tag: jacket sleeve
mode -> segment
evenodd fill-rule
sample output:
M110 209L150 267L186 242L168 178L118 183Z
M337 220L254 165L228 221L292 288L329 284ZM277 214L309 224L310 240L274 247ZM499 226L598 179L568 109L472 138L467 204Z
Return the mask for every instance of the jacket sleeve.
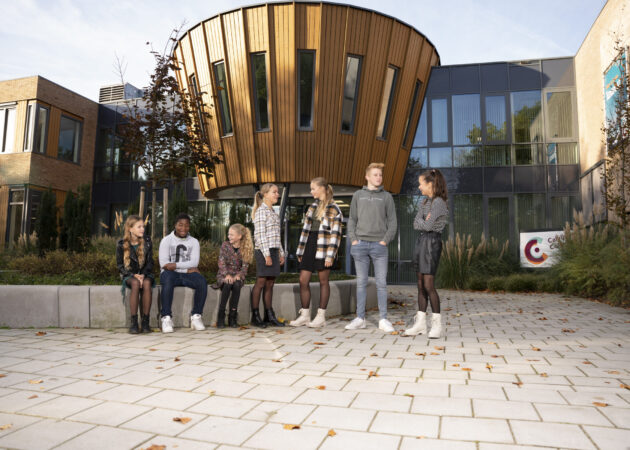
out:
M348 220L347 227L347 236L351 243L357 240L356 233L357 211L357 198L358 196L356 191L352 198Z
M227 242L223 242L220 251L218 259L218 263L217 282L222 283L224 279L227 274L227 265L226 261L227 255L227 250L226 246Z
M270 256L269 244L267 239L266 232L266 213L265 215L259 206L256 212L254 219L254 227L255 231L254 234L255 240L259 247L264 257Z
M122 239L118 244L116 248L116 257L117 267L121 276L124 278L133 275L130 271L125 268L124 263L124 252L123 250Z
M337 213L332 220L331 228L330 233L330 239L328 243L326 255L326 262L333 262L337 254L339 247L341 239L342 233L341 234L343 217L341 210L337 209Z
M312 204L308 209L304 217L304 222L302 230L300 236L296 252L296 256L301 256L304 254L306 242L307 242L309 233L312 225L312 214L314 213L314 209Z
M198 268L200 257L200 245L197 239L192 238L190 243L191 249L191 257L190 261L180 262L176 262L176 269L185 269Z
M386 205L387 223L387 230L383 239L387 244L394 239L397 232L397 219L395 205L392 197L390 193L387 197Z
M163 268L166 264L170 263L169 251L169 247L170 235L168 235L162 239L160 243L158 257L159 255L159 260L160 268Z
M141 273L146 276L148 275L152 275L154 265L153 254L152 242L150 238L145 239L145 263Z
M246 278L249 266L249 263L242 261L242 254L241 256L239 252L239 256L238 256L241 261L241 267L239 271L239 275L241 280L244 282L245 278Z
M430 207L430 211L426 219L422 217L421 208L418 212L414 220L414 229L421 231L432 231L435 223L437 219L445 215L448 215L448 210L445 202L440 198L436 198L432 203Z

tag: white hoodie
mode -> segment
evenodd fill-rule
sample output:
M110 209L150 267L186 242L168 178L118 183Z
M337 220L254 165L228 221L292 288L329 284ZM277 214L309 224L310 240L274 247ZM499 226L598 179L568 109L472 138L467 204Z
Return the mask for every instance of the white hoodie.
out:
M175 272L187 273L188 269L198 267L200 255L200 246L198 240L188 235L184 238L177 237L174 231L161 240L159 248L159 260L161 271L166 264L175 262L176 266Z

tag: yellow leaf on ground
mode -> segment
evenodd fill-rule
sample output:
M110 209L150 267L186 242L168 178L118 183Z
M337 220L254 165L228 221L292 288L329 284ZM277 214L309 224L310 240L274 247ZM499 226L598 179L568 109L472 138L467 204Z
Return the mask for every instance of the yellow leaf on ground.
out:
M315 342L312 344L317 345L324 345L327 343L321 342Z
M337 434L333 429L330 429L327 434L329 435L327 436L333 437Z
M460 367L460 364L456 363L451 365L454 367Z
M373 357L377 357L380 356L376 353L373 353L369 356Z
M97 374L93 375L93 377L101 377L104 375L100 374Z
M414 398L414 395L412 394L406 393L403 395L409 397Z
M512 382L512 384L519 386L519 387L523 385L523 382L519 381L520 382Z
M200 376L198 379L197 377L197 382L202 382L203 380L202 376L201 378Z
M620 384L620 386L621 388L630 390L630 385L622 384Z
M300 425L292 424L284 424L283 427L286 430L290 430L299 429L301 428Z
M416 356L426 356L426 353L415 353Z
M0 427L0 431L2 431L12 428L12 424L4 424L6 425L1 425Z
M370 371L368 375L368 378L374 377L378 377L378 374L376 372L372 371Z
M326 386L324 385L320 385L315 387L320 390L325 390L326 388Z
M536 351L534 352L538 352L541 350L537 347L532 347L532 350Z
M493 367L491 364L487 363L485 367L488 369L492 369Z
M38 398L38 395L34 394L29 397L27 398L30 399Z
M214 390L208 390L208 394L210 395L214 395L216 391Z
M389 334L391 335L399 335L399 331L394 331Z
M272 360L272 362L275 362L278 363L283 361L279 359L276 359Z
M0 378L2 378L6 377L6 374L0 374Z
M192 419L188 417L175 417L174 416L173 421L183 423L181 424L185 424L191 421Z
M43 383L43 380L39 379L40 380L29 380L29 383L32 384L39 384Z
M610 370L605 372L608 372L606 373L613 374L620 374L620 372L615 370Z
M543 377L548 377L548 374L546 373L541 373L540 376Z
M472 371L472 368L469 368L465 367L460 370L464 371Z
M142 448L141 450L166 450L166 446L162 445L158 445L154 444L149 447L145 448L147 449Z
M155 369L163 369L163 366L156 366Z
M158 350L154 348L150 348L149 351L156 351Z
M445 349L445 347L443 346L435 346L434 349L441 351Z
M594 405L600 407L605 407L610 406L606 403L602 402L593 402Z
M36 336L43 336L47 334L46 332L42 331L38 331L36 334Z
M430 355L439 355L439 353L435 352L431 352Z

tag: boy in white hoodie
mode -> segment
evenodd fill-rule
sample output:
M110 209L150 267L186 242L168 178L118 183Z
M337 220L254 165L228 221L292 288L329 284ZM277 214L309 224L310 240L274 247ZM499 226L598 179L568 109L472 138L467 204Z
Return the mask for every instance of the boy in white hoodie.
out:
M206 330L201 318L207 294L207 281L198 269L200 254L200 246L198 240L189 235L190 218L187 214L181 213L175 219L174 231L161 240L159 250L159 261L161 269L160 281L162 286L161 293L161 318L162 332L167 333L173 332L173 327L171 305L172 305L174 288L178 286L190 287L195 290L193 307L190 320L191 328L195 330Z

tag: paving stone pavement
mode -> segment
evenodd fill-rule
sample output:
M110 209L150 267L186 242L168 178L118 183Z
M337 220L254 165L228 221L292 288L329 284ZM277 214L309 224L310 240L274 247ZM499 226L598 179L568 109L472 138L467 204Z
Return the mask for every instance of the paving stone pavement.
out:
M152 444L181 449L245 448L286 449L508 449L517 448L630 449L630 311L582 299L551 295L494 294L441 291L445 336L438 340L381 333L377 327L378 313L370 310L367 330L345 331L350 316L329 319L325 329L209 329L201 333L179 328L172 334L128 335L124 329L0 329L0 448L35 449L148 449ZM415 311L415 289L410 286L390 286L390 318L398 331L410 325Z

